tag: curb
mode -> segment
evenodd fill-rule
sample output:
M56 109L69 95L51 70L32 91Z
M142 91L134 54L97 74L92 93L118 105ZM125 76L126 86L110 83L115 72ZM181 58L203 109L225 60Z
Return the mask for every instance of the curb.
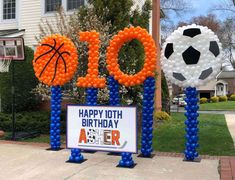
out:
M51 145L48 143L42 143L28 142L16 141L0 140L0 144L10 144L23 145L27 145L37 147L48 147ZM182 157L183 159L184 155L183 153L168 152L165 152L153 151L153 154L155 154L155 156L159 156L172 157ZM199 156L203 159L216 160L220 160L222 158L229 158L229 156L214 156L204 155ZM62 144L62 148L66 149L66 145L64 144Z

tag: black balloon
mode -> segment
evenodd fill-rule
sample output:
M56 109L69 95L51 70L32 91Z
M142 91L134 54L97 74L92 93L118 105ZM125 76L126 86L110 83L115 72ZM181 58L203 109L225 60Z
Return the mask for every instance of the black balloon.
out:
M201 34L201 30L197 28L192 28L184 30L183 35L186 36L193 38L194 37L200 34Z

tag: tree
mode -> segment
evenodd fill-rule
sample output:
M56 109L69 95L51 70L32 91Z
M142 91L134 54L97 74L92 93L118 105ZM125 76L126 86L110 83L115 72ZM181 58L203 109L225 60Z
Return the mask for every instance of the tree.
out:
M36 96L32 93L32 89L35 88L38 83L33 71L32 64L34 53L32 49L28 47L25 47L25 60L21 62L14 62L15 68L15 76L14 74L15 80L14 86L15 88L15 105L16 111L27 111L35 109L35 108L38 103ZM1 73L0 76L0 91L2 103L2 107L4 112L11 112L12 98L11 91L12 83L11 85L12 73L12 63L11 63L9 72L7 73Z
M190 22L190 23L194 23L199 25L206 26L214 32L217 33L219 31L221 23L216 17L214 14L209 14L206 16L193 17Z
M218 5L216 5L213 9L213 10L220 11L227 13L227 15L229 15L234 16L235 10L235 0L222 0L222 2Z
M220 39L222 43L224 51L224 57L227 61L226 65L232 65L233 69L235 69L235 58L233 52L234 54L235 48L235 24L234 20L227 18L222 24L220 30Z
M214 14L209 14L205 16L192 17L190 21L188 23L186 22L179 22L177 26L178 27L184 26L186 25L193 24L193 23L198 25L205 26L206 26L214 32L217 33L219 32L221 26L221 22L218 20Z
M161 8L164 12L166 14L166 18L168 17L167 14L171 12L171 11L173 12L178 16L179 16L183 13L184 13L189 10L191 9L191 5L188 1L184 0L161 0Z
M170 15L174 13L175 17L179 17L183 15L193 8L192 7L190 1L184 0L162 0L160 1L161 5L161 9L163 10L165 16L161 20L161 41L164 42L167 37L172 33L175 28L174 22L170 19Z
M131 13L131 8L133 5L133 1L131 0L118 0L120 1L114 0L88 0L89 3L93 5L95 13L95 14L99 16L103 23L105 23L110 22L112 25L111 33L116 32L130 25Z

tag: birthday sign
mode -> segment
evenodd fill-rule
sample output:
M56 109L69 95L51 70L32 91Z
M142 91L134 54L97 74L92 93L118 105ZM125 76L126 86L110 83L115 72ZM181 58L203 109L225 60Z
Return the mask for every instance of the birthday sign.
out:
M67 148L76 148L88 150L100 150L105 151L124 152L128 152L137 153L137 138L136 107L116 107L108 106L110 107L100 106L81 106L69 105L67 109L68 117L67 121L68 121L67 142Z

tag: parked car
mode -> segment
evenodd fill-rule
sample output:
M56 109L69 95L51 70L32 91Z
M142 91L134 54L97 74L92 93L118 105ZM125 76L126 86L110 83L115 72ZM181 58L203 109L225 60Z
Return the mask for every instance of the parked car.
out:
M186 95L184 94L180 94L176 96L175 96L172 101L173 104L179 104L180 101L184 101L184 100L186 97ZM185 103L186 103L187 102L185 102Z
M187 105L187 104L183 98L180 98L180 101L178 103L179 106L183 107Z

